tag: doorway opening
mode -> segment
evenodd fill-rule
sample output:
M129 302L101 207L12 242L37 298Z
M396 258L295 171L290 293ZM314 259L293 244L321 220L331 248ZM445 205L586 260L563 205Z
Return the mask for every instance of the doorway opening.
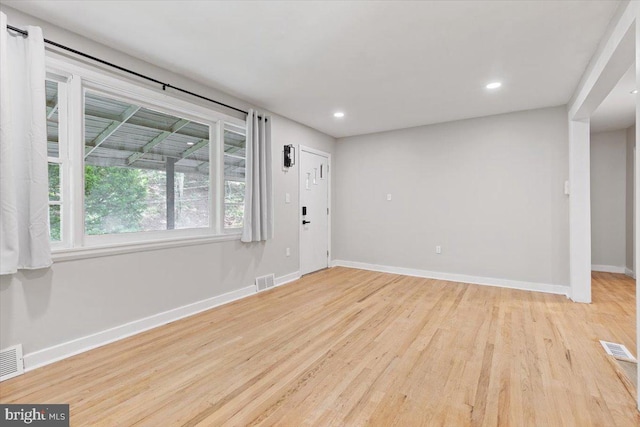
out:
M627 275L635 278L634 233L635 174L636 116L636 72L635 65L631 65L612 90L592 114L590 120L590 197L591 219L591 270L596 272Z
M589 303L596 299L599 286L608 280L599 276L617 274L620 280L626 280L631 291L636 295L640 282L619 273L600 272L592 273L592 258L604 260L602 252L607 243L602 240L603 233L599 231L601 216L598 205L591 205L593 172L596 186L608 179L619 182L623 188L616 187L618 205L624 207L623 212L617 209L618 221L615 241L624 241L624 248L617 244L618 255L613 262L623 264L615 267L624 267L624 273L635 273L639 256L637 235L640 223L638 204L639 178L637 174L633 177L631 215L627 217L627 174L631 170L626 165L628 147L631 143L626 133L634 134L633 143L637 140L640 130L636 125L619 133L617 150L610 147L596 147L592 153L591 128L598 122L597 110L610 95L628 72L635 85L626 96L633 97L635 125L639 112L637 106L640 99L632 91L638 88L638 70L632 65L640 63L640 44L638 40L640 29L640 5L633 1L621 6L597 52L594 56L568 108L569 135L570 229L570 272L571 298L577 302ZM640 325L638 298L635 298L635 310L630 310L630 319L619 325L619 330L626 330L623 336L632 344L629 348L640 349L638 336ZM614 158L626 160L624 166L611 176L604 177L597 169L607 162L606 157ZM627 219L634 223L631 233L631 256L635 262L627 263ZM600 134L593 137L593 144L608 140ZM638 163L638 152L633 149L632 156L634 165ZM605 264L593 264L596 268ZM596 293L592 295L592 284ZM592 154L594 162L592 171ZM632 271L627 272L628 265Z

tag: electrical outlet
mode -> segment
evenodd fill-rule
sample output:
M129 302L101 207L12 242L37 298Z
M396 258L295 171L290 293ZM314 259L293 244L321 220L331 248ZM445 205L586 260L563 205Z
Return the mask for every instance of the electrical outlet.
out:
M442 253L442 249L441 246L436 246L436 254L440 254Z
M387 201L391 201L392 199L392 194L388 193L386 197Z
M291 255L290 248L286 248L286 256L289 257Z

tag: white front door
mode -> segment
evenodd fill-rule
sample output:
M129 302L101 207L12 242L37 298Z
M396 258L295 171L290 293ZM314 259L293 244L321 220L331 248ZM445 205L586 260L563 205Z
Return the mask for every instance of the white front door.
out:
M300 147L300 158L299 162L300 170L300 205L299 209L300 227L300 270L302 275L328 267L329 249L329 155L313 150Z

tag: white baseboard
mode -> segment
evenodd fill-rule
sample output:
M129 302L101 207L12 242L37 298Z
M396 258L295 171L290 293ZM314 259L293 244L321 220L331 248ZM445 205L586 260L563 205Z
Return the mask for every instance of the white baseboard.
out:
M625 268L624 274L635 279L636 277L635 272L632 270L628 268Z
M626 268L624 267L615 266L607 265L600 265L592 264L591 269L593 271L597 272L601 272L616 273L625 274Z
M564 295L569 297L570 289L568 286L519 281L507 279L491 278L458 274L438 272L423 270L398 267L380 265L358 262L339 260L334 260L331 266L340 266L382 272L405 275L410 276L435 279L458 282L507 288Z
M213 308L240 299L256 294L256 287L252 285L240 289L153 315L83 337L27 354L23 357L25 372L32 370L122 339ZM298 271L275 279L277 286L293 281L300 277Z
M275 283L275 287L280 286L294 281L300 279L300 273L301 272L297 271L292 273L276 278Z

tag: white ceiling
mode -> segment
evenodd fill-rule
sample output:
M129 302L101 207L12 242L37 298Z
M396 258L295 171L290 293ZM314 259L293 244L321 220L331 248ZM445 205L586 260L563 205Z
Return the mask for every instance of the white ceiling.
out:
M2 1L7 5L233 95L336 137L354 135L568 103L619 2L612 1L537 1L375 2L355 1L329 2L97 1ZM483 86L493 80L503 81L503 88L490 93ZM346 113L344 119L335 119L331 113L340 109Z
M614 130L625 129L635 124L635 107L636 95L630 94L636 87L635 65L632 65L610 93L591 116L590 129L592 133Z

